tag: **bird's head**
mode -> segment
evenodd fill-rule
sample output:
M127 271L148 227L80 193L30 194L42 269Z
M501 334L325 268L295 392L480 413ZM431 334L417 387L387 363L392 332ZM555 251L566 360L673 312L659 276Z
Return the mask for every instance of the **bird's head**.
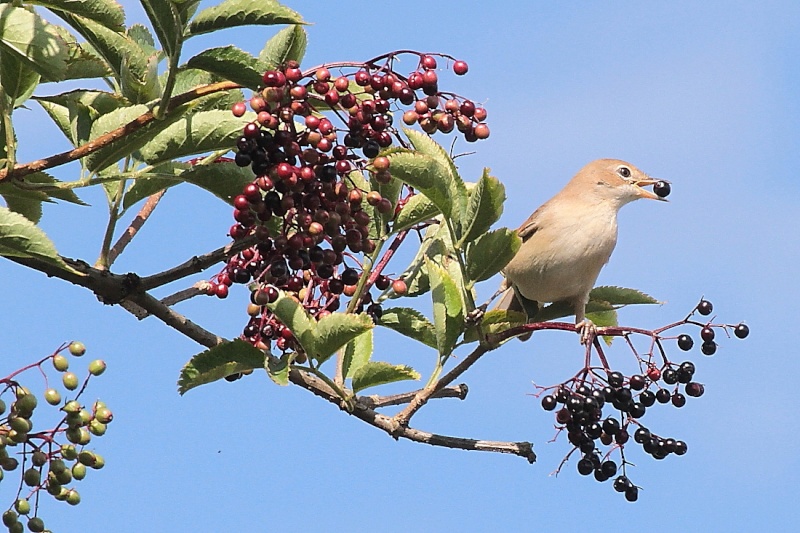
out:
M666 201L664 187L668 187L668 182L652 178L634 166L624 161L612 159L601 159L588 164L573 178L573 182L585 193L594 195L604 200L614 202L618 207L640 198ZM662 184L661 195L644 187L657 184Z

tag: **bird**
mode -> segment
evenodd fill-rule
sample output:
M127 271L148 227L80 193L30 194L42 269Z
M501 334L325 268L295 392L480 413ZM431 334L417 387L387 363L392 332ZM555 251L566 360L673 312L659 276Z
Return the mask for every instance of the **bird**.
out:
M599 159L586 165L554 196L533 212L517 231L522 243L519 249L502 271L505 278L497 294L504 294L494 309L520 311L539 309L544 303L567 302L574 309L576 328L582 344L590 344L596 336L596 327L584 314L589 295L603 267L609 260L616 245L618 232L617 215L621 207L640 198L665 201L664 197L642 187L665 181L652 178L631 164L618 159ZM521 337L524 341L530 334Z

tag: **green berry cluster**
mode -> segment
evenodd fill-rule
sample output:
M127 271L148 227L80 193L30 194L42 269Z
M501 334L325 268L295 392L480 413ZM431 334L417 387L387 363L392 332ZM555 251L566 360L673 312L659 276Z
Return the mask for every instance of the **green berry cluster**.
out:
M85 478L89 469L102 469L106 461L101 455L86 448L93 438L104 435L114 415L104 402L98 401L87 407L80 401L90 379L104 373L107 363L99 359L90 362L83 382L70 368L70 358L83 356L87 351L82 342L74 341L60 346L53 354L13 372L0 380L0 484L10 472L21 472L21 481L11 481L17 490L12 503L2 515L2 522L11 533L24 531L26 525L30 532L45 531L44 521L39 515L40 494L44 492L73 506L81 502L80 494L72 484ZM19 378L24 372L35 369L44 377L45 387L42 396L47 404L59 408L40 417L39 398L31 389L21 384ZM59 373L63 392L50 384L50 377L46 371L51 366ZM46 429L39 430L34 427L34 413L37 425L50 414Z

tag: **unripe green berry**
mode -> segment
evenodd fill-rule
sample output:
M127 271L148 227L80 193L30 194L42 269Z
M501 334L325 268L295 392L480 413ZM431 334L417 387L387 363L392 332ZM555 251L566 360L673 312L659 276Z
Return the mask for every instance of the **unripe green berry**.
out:
M106 406L101 408L97 409L94 416L95 420L96 420L104 424L107 424L113 420L113 414Z
M21 413L26 413L31 412L37 407L38 401L35 395L32 394L28 391L21 393L22 387L17 392L17 399L14 405L17 411Z
M72 480L72 475L71 470L68 469L56 474L56 480L59 484L64 485L70 483Z
M67 494L66 500L68 504L75 506L80 503L80 495L78 491L74 489L70 489Z
M83 480L86 475L86 466L79 462L78 462L73 465L72 470L72 475L75 480Z
M19 463L17 459L12 457L6 457L0 461L0 468L6 471L13 471L18 467Z
M2 517L2 521L5 526L9 527L18 522L18 517L17 513L13 510L10 509L3 513Z
M69 390L73 390L77 389L79 383L78 378L74 373L70 372L63 373L62 379L63 385Z
M88 466L93 466L96 461L96 457L93 452L84 450L78 454L78 463Z
M28 436L26 432L19 432L15 430L11 430L7 435L8 439L14 444L19 444L23 443L27 441Z
M81 421L81 425L86 425L91 421L93 417L92 416L87 410L83 409L79 412L79 416Z
M95 453L95 462L92 468L96 470L102 469L105 465L105 460L103 456L99 454Z
M55 476L48 474L48 482L46 490L51 495L56 497L61 493L62 489L61 485L58 484L55 480Z
M75 400L73 400L66 403L62 410L67 413L73 414L77 414L81 411L82 407L81 407L80 403Z
M106 364L103 360L97 359L90 363L88 368L90 373L95 376L100 376L106 369Z
M10 417L8 421L11 429L19 433L25 433L29 432L32 428L32 424L30 420L26 418L18 417Z
M30 511L30 502L26 499L20 498L15 501L14 507L17 512L22 515L27 515Z
M107 428L105 424L102 423L97 420L92 420L88 427L90 433L97 436L101 436L105 434Z
M6 406L5 402L1 399L0 400L0 415L2 415L6 410Z
M49 467L49 471L57 474L67 469L66 464L61 459L55 459L50 461Z
M69 460L73 460L77 458L78 454L76 449L74 445L70 444L65 444L61 446L61 453L63 458Z
M50 388L45 391L44 396L48 404L53 405L58 405L61 401L61 395L56 389Z
M42 519L38 517L35 517L30 519L27 525L29 530L34 533L40 533L44 531L44 523Z
M66 371L69 367L69 362L67 357L61 354L56 354L53 358L52 362L54 367L57 371L62 372Z
M23 479L26 485L34 487L40 484L41 478L40 472L37 468L33 467L28 469L24 472Z
M80 357L86 353L86 348L84 344L78 341L72 341L69 346L69 351L73 356Z
M38 467L43 466L47 461L47 454L40 450L36 450L32 455L32 464Z
M11 533L23 533L24 531L24 527L22 523L18 522L8 527L8 532Z

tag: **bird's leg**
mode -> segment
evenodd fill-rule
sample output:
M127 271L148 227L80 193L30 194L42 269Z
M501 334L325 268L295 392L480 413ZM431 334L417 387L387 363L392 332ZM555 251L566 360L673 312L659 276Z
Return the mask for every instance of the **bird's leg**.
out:
M504 282L499 289L484 303L467 314L466 319L467 325L475 324L481 321L489 305L501 294L507 290L506 284Z
M576 328L580 336L580 340L581 344L588 346L592 344L597 334L597 329L594 323L589 319L585 317L585 302L581 302L576 305Z

